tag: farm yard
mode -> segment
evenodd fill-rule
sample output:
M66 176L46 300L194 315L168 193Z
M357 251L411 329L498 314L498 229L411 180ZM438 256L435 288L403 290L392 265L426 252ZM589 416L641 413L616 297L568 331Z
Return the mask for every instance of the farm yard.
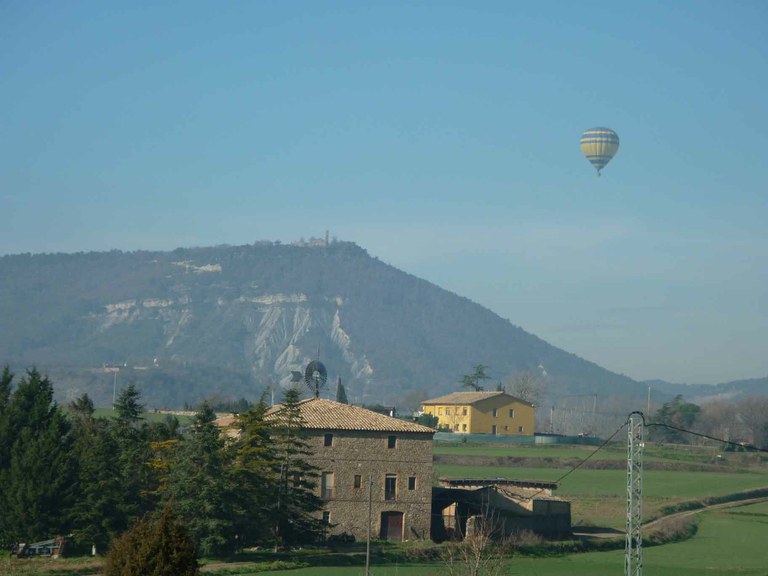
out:
M623 568L622 530L625 520L626 490L625 449L620 441L594 454L588 461L564 478L555 494L571 500L574 532L615 532L617 537L613 550L572 553L575 543L558 550L544 545L518 548L507 561L503 574L552 575L622 574ZM680 509L698 507L689 503L768 487L768 459L765 454L722 452L707 447L646 444L644 491L644 519L649 520ZM648 574L682 576L705 573L764 576L768 553L762 541L768 527L768 501L753 504L704 509L686 520L696 524L695 534L683 540L644 548L644 563ZM460 444L436 444L435 449L435 477L472 478L509 478L531 480L557 480L595 451L594 447ZM203 572L212 576L261 574L324 575L363 575L364 546L359 543L341 550L309 549L276 555L267 552L235 556L229 561L204 561ZM446 568L439 559L442 547L413 543L398 545L375 542L371 573L377 576L443 574ZM99 559L19 560L1 557L0 573L9 576L82 576L98 574L102 563Z

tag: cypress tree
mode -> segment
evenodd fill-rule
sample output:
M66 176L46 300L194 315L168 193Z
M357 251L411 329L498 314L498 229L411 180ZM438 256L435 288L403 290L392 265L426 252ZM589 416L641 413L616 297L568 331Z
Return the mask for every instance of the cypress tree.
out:
M336 401L341 403L348 404L347 394L343 385L342 384L340 376L337 381L336 396Z

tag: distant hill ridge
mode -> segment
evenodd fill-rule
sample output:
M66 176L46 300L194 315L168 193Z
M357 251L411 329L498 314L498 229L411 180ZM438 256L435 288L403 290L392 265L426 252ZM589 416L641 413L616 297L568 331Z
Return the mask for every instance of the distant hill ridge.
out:
M456 390L460 378L480 362L490 367L489 388L515 371L545 371L549 394L599 394L603 397L644 398L646 386L553 346L477 304L382 262L351 242L311 241L294 246L261 241L253 245L128 252L115 251L69 254L13 255L0 257L0 362L9 362L17 369L34 364L54 375L59 395L72 397L86 391L100 403L109 403L115 389L130 379L138 383L148 404L173 408L209 396L257 398L262 392L289 385L291 370L299 370L319 355L328 368L330 392L340 377L352 402L401 404Z

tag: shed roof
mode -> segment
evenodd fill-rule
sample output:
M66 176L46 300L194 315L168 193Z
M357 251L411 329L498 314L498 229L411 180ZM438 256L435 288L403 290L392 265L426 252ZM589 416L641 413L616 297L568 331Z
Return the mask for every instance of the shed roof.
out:
M360 431L405 432L433 434L437 431L432 428L407 421L394 418L360 407L319 398L312 398L299 402L299 409L303 420L304 428L312 429ZM279 404L269 409L266 414L266 420L277 418L283 406Z
M510 401L515 401L530 406L534 406L530 403L501 391L482 391L478 392L462 391L458 391L439 397L423 401L421 405L443 405L447 404L454 405L470 405L493 398L501 397L505 397Z
M452 487L465 487L469 486L473 487L492 486L510 486L524 488L537 488L555 490L559 485L557 482L545 480L518 480L502 478L440 478L439 481L443 486Z

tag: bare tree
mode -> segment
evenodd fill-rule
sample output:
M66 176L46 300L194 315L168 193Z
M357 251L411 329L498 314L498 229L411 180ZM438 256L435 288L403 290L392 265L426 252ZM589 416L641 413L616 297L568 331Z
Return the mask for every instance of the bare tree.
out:
M711 436L728 440L732 438L738 438L740 435L739 429L740 425L735 404L731 401L720 399L716 399L702 405L702 411L700 419L700 425L703 432Z
M520 399L538 406L544 393L544 380L534 373L530 371L521 371L511 375L506 379L504 389L512 395Z
M470 517L467 522L466 537L461 541L445 542L441 557L445 569L440 572L449 576L498 576L504 573L506 563L505 548L501 539L502 533L492 515L488 516L479 515Z
M768 444L768 431L765 426L768 425L768 397L750 397L739 402L737 408L739 417L745 428L749 439L752 444L759 447Z

